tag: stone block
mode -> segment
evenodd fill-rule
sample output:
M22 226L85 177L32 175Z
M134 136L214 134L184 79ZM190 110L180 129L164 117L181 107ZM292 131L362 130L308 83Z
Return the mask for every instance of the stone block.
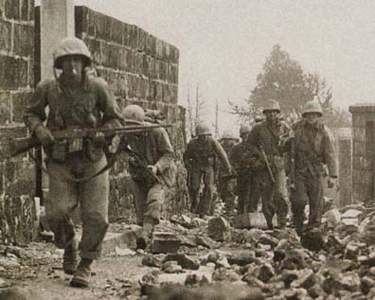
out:
M35 3L34 5L34 0L21 0L21 20L26 21L33 21L33 16L32 12L34 9Z
M177 261L177 262L182 268L192 270L198 270L200 266L198 261L195 259L184 254L176 253L172 253L174 254L169 254L164 258L163 262L172 261Z
M23 124L23 118L24 110L26 106L29 103L32 96L32 92L30 91L28 92L21 92L15 93L12 95L13 111L12 122L21 123Z
M151 247L151 252L154 253L176 253L181 245L181 241L179 240L175 234L166 232L154 232L153 235Z
M119 50L119 46L117 45L111 44L107 44L106 46L107 50L107 54L106 56L108 57L106 65L106 67L108 67L115 70L118 70L120 65L120 60L121 54Z
M9 56L1 55L0 53L0 82L1 84L0 88L7 90L8 89L17 89L21 87L27 87L28 81L28 62L22 59Z
M24 57L32 57L33 55L34 43L34 27L29 25L18 24L14 24L14 31L13 48L13 52L17 55Z
M229 241L231 238L230 225L227 220L221 217L214 217L216 218L211 218L208 223L208 233L209 237L216 241L221 241L219 242L225 241Z
M11 22L5 21L0 19L0 33L1 31L0 40L0 49L1 49L8 52L11 51L11 47L12 31L12 26Z
M0 126L3 126L10 123L11 121L11 96L10 92L0 92Z
M110 35L109 37L111 41L119 45L122 45L123 43L123 36L122 32L123 28L123 23L117 19L111 18L110 21Z
M244 213L244 214L236 216L235 216L234 220L234 224L235 228L253 228L266 229L268 228L266 220L263 213Z
M4 7L5 14L5 18L9 19L20 20L20 2L17 0L18 1L10 0L5 0Z

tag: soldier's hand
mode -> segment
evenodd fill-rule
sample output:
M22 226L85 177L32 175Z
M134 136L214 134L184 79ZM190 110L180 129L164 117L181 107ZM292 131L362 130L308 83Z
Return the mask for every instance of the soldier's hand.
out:
M327 182L328 186L328 188L333 188L335 187L337 182L336 183L336 178L330 177L329 178Z
M55 141L54 137L49 129L42 125L39 125L35 130L35 134L38 139L42 144L44 146L49 145L54 143Z
M157 173L157 167L154 165L148 165L147 168L152 171L152 173L156 175Z

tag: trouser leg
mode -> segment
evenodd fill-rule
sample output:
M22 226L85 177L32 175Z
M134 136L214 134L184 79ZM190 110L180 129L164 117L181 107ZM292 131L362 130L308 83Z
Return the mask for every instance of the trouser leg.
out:
M295 189L291 194L291 207L293 215L293 221L296 227L296 230L299 235L301 235L303 231L304 214L304 210L307 203L306 176L297 172L296 171L295 180Z
M137 225L143 226L144 212L145 214L146 208L147 198L148 188L144 183L132 180L132 186L131 188L134 199L134 203L136 215L136 219Z
M287 194L286 181L286 177L285 170L279 170L275 175L275 193L274 200L279 226L285 226L286 224L288 211Z
M203 177L204 185L203 197L199 204L199 212L200 214L209 215L212 203L213 190L214 186L214 175L213 168L211 167L206 167Z
M311 228L320 226L321 222L322 215L323 209L323 176L319 174L316 178L310 177L308 180L307 185L308 187L307 192L309 199L310 210L308 223L308 227Z
M165 194L165 186L159 183L156 183L149 189L147 195L146 210L144 214L144 223L147 221L152 224L155 225L159 224L162 208L164 202Z
M45 203L46 215L49 225L54 235L56 247L64 249L72 243L75 235L74 224L70 216L78 205L77 188L77 183L67 181L62 179L74 176L73 175L72 170L70 166L66 164L58 164L52 161L47 161L47 167L48 171L51 175L49 179L49 193Z
M201 182L202 172L198 169L200 168L194 168L192 169L191 169L189 186L188 187L189 191L189 195L191 203L191 206L190 210L193 214L198 212L199 198L199 191Z
M262 192L261 191L262 199L262 210L264 215L267 222L268 228L271 229L273 228L273 224L272 220L275 213L274 197L275 191L275 186L272 182L267 171L261 171L260 173L260 177Z
M108 228L108 207L109 185L109 175L107 170L101 174L91 179L80 184L79 193L79 198L81 202L82 232L82 238L80 246L81 251L80 256L85 259L96 259L100 256L102 243ZM107 165L107 161L105 155L101 159L95 162L91 162L82 166L84 176L86 177L96 173Z
M249 193L249 189L250 191L248 176L247 178L246 174L241 175L243 174L239 175L238 174L237 185L238 196L237 209L237 214L242 214L244 213L246 208L250 206L248 202L249 198L248 199Z

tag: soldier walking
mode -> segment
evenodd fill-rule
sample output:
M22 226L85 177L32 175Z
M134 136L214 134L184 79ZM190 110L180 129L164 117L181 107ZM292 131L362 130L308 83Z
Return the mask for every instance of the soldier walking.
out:
M234 146L230 154L230 160L237 174L237 188L236 188L238 197L237 206L237 214L239 215L248 212L256 212L257 210L260 197L260 190L256 174L253 165L255 152L249 152L247 148L247 137L251 130L251 126L245 124L240 127L240 132L241 142Z
M137 246L142 249L146 248L149 243L154 228L160 221L160 216L165 195L168 189L175 185L176 175L175 155L167 132L163 127L151 129L152 131L129 134L123 137L120 147L129 155L129 169L132 180L132 191L135 202L137 224L144 227L142 233L137 240ZM145 113L142 107L135 105L130 105L124 108L123 115L127 125L141 125L146 126L151 123L145 122Z
M209 215L212 207L213 192L215 181L215 170L214 170L216 158L218 157L227 174L231 174L232 170L227 156L224 150L218 141L212 137L211 133L208 126L201 123L196 126L196 138L192 138L189 142L186 150L184 154L184 163L189 175L188 186L191 203L191 211L202 216ZM198 198L202 179L204 185L203 196L200 202Z
M90 281L92 261L100 256L102 242L108 227L108 206L109 184L108 171L103 171L107 164L106 157L103 152L103 148L107 142L102 134L92 138L69 139L69 142L56 140L51 132L55 130L74 129L88 129L92 128L107 129L121 126L122 115L107 84L102 78L90 76L91 55L83 41L77 38L67 38L62 41L54 52L54 63L53 67L62 71L61 75L53 79L48 79L39 83L25 112L24 119L31 133L35 135L43 145L46 155L46 165L49 176L49 195L45 202L47 219L50 227L54 234L56 247L64 249L63 264L63 270L68 274L74 274L70 284L75 287L87 287ZM80 243L80 253L81 259L77 268L78 242L75 237L74 225L71 217L73 212L80 204L82 224L82 237ZM46 107L50 108L47 116Z
M218 184L221 199L222 199L225 205L225 215L229 221L234 216L235 204L235 197L236 179L228 177L228 174L226 173L224 168L220 165L219 167ZM238 140L230 130L224 131L220 141L221 146L222 146L228 157L230 162L231 162L229 155L235 145L237 144Z
M280 105L276 100L270 99L263 108L263 113L265 116L265 120L259 123L255 124L250 133L247 140L247 146L250 151L256 150L256 157L257 161L254 163L254 167L257 171L261 187L262 209L269 229L273 229L273 217L277 213L278 226L283 229L286 225L288 210L287 200L286 179L284 156L285 149L283 141L283 137L288 135L289 128L285 122L281 121L278 117L280 110Z
M337 177L337 163L333 135L327 126L322 122L321 118L323 114L320 104L316 101L311 101L306 104L301 119L293 126L294 136L291 140L290 146L293 147L295 170L295 178L291 194L291 198L293 217L298 235L302 236L303 232L304 212L305 207L308 201L310 209L307 227L307 231L320 226L323 206L323 184L326 173L328 167L328 187L331 188L335 186Z

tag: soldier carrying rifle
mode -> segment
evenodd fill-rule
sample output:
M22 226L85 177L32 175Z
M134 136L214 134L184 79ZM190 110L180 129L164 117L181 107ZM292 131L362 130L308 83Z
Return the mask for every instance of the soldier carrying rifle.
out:
M288 135L289 129L285 122L280 120L278 116L280 112L280 104L276 101L272 99L267 101L263 109L264 114L266 119L263 121L254 125L247 139L247 151L257 153L256 159L253 163L253 169L257 172L261 187L262 209L269 229L273 229L273 224L272 220L274 215L277 214L278 226L283 229L286 225L286 220L288 212L285 167L284 154L285 150L283 146L283 137Z
M101 172L107 164L107 160L102 148L111 140L102 133L97 134L87 138L66 139L60 140L54 137L53 132L61 130L74 129L98 129L105 130L121 126L122 117L113 95L109 89L107 84L102 78L88 75L92 73L91 64L91 54L83 41L77 38L65 38L58 46L54 52L54 64L55 78L45 80L39 83L29 105L25 109L24 120L30 131L43 145L46 155L46 167L50 175L49 196L45 204L48 222L55 236L55 243L58 248L64 249L63 266L65 273L74 275L70 283L73 287L87 287L90 281L92 261L100 256L101 245L108 227L108 206L109 184L108 169ZM78 252L78 244L71 215L79 203L81 208L82 230L82 238L80 242L80 255L81 259L77 268ZM79 178L91 178L80 183ZM57 76L56 69L61 70L61 75ZM49 115L46 114L46 107L49 107Z

